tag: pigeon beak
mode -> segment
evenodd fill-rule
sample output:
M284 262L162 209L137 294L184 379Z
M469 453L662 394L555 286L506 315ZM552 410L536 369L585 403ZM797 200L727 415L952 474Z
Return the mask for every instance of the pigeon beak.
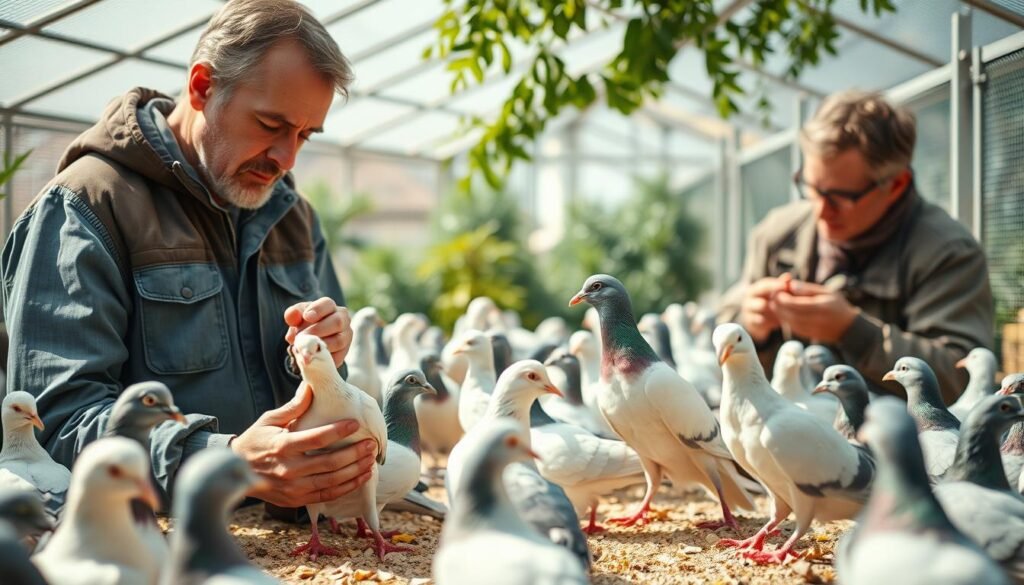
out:
M425 383L420 387L424 390L424 394L435 396L438 394L436 389L429 383Z
M955 363L955 367L958 368L966 368L967 366L967 357L961 359Z
M731 355L733 351L733 345L724 345L718 357L718 361L720 366L724 364L728 360Z
M165 410L165 411L171 419L183 425L187 425L187 421L185 416L178 407L171 407Z
M35 413L26 416L25 418L30 421L32 425L41 431L43 431L45 427L40 417Z
M580 292L575 295L572 298L569 302L570 307L574 306L582 302L584 302L587 297L586 292Z
M834 381L830 380L826 382L822 382L814 387L811 391L812 394L820 394L820 393L833 391L838 384Z
M526 453L532 458L536 460L540 461L542 460L541 458L536 452L529 448L526 448Z
M897 381L896 374L894 371L889 371L882 377L882 381Z
M160 498L152 484L152 482L147 478L138 481L137 484L141 493L140 498L143 502L147 503L153 510L158 510L160 507Z
M556 386L549 384L545 386L545 390L547 393L555 395L564 398L563 394Z
M1012 387L1007 386L1009 387L1003 387L995 394L1002 396L1008 396L1013 394L1012 389Z

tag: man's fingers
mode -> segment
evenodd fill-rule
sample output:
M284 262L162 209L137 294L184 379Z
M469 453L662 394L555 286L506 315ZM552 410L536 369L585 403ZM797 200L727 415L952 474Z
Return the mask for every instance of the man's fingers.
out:
M326 317L331 315L336 312L337 306L333 299L329 297L323 297L307 304L302 313L302 317L306 322L315 323Z
M292 433L283 438L286 449L303 452L325 448L350 435L358 430L359 426L357 422L352 420L342 420L331 424Z
M330 336L337 334L345 330L347 322L338 312L325 317L321 320L310 325L304 330L305 333L325 339Z
M372 472L368 471L355 478L330 488L320 490L316 495L311 503L318 503L331 501L343 496L357 489L368 481L371 477Z
M327 453L309 456L303 456L296 466L296 471L299 476L310 476L334 472L352 464L366 460L370 462L374 461L375 443L371 440L366 440L348 447Z
M260 418L261 424L276 426L285 426L302 415L309 407L312 401L312 391L304 380L299 386L294 397L288 402L276 409L265 412Z
M790 283L789 289L786 291L794 295L815 295L832 293L833 291L826 287L820 284L795 280Z
M306 309L311 303L309 302L300 302L289 307L285 310L284 317L285 322L290 326L295 327L299 326L303 324L303 314Z

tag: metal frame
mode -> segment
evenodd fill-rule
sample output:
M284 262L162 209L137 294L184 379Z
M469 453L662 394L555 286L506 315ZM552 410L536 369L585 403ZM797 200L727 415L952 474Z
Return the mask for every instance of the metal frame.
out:
M972 120L973 84L971 76L971 16L969 12L953 14L951 26L951 77L949 86L950 90L950 207L954 217L967 225L973 225L972 176L973 161L965 155L970 151L972 138Z
M1024 16L1016 12L1010 10L990 0L961 0L962 2L1010 23L1022 28L1024 28Z

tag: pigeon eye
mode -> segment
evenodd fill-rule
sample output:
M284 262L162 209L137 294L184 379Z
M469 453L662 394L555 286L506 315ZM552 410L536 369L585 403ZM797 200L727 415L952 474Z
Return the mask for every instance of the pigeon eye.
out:
M17 405L13 405L12 408L15 411L13 412L21 413L23 412L21 408Z
M1000 411L1005 413L1010 412L1011 408L1009 404L1005 402L1002 402L999 407Z
M845 375L841 373L837 374L836 373L835 380L838 381L843 381L845 377Z
M505 442L507 447L512 448L518 447L519 442L519 438L513 435L507 437Z
M409 385L413 385L417 382L414 376L409 376L405 379L405 383Z
M145 395L142 399L142 404L148 407L151 407L155 405L157 401L152 395Z
M529 380L533 381L537 381L539 380L539 376L535 373L534 372L530 372L527 376Z
M591 285L590 290L592 291L596 291L600 290L603 286L601 282L596 282Z
M113 465L108 468L108 474L113 478L118 479L123 477L124 473L120 466Z

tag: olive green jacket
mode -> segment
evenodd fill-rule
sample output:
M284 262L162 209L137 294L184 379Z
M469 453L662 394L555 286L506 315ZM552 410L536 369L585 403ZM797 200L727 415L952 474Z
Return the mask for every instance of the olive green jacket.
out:
M848 278L843 294L862 311L840 341L832 347L841 361L858 368L874 391L904 394L896 382L882 382L883 376L901 356L913 356L926 360L934 370L944 398L949 403L958 397L967 383L966 371L955 368L955 363L975 347L993 348L994 309L984 252L970 232L942 209L921 199L914 190L906 194L916 199L904 225L873 256L862 272ZM816 227L810 202L797 201L771 211L750 234L744 270L740 280L726 292L718 314L718 323L737 321L745 287L759 278L791 272L797 280L812 280L816 258ZM768 373L783 336L778 330L757 349Z

